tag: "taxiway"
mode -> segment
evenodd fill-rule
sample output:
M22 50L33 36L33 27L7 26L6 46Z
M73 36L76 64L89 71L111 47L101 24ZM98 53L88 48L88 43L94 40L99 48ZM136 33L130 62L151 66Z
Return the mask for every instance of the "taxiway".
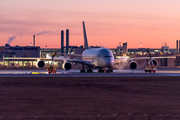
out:
M95 69L93 73L80 73L79 70L70 70L68 71L60 69L57 70L57 74L49 74L48 75L47 70L42 69L32 70L16 69L18 70L0 70L0 77L136 77L141 77L158 76L180 76L180 69L160 69L156 72L158 73L145 73L143 69L131 70L114 70L114 72L112 73L98 73ZM31 74L34 73L36 74Z

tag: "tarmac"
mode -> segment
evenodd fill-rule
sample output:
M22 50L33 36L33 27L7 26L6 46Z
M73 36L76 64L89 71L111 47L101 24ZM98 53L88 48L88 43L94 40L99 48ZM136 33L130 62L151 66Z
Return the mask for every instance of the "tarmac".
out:
M19 120L33 120L42 118L47 120L51 117L58 117L58 119L69 120L76 120L67 118L67 116L78 116L93 115L98 117L102 114L108 114L109 116L121 113L127 113L128 116L133 114L135 115L142 114L141 118L145 115L175 115L175 117L180 114L180 92L179 88L180 84L180 69L160 69L155 73L145 73L143 69L139 69L135 70L114 70L114 73L97 73L97 70L94 70L94 73L79 73L79 70L73 70L67 71L58 69L57 74L46 74L47 70L0 70L0 113L0 120L11 120L7 117L15 118ZM32 72L36 72L39 74L32 74ZM155 118L149 119L147 120L156 120ZM105 118L103 119L97 118L103 120L108 120ZM131 120L127 118L126 120Z
M160 69L155 73L145 73L143 69L131 70L114 70L114 72L112 73L98 73L98 71L96 70L93 71L93 73L80 73L80 70L77 70L73 69L68 71L60 69L58 69L56 74L48 74L47 71L48 70L42 69L31 70L27 69L19 69L15 70L8 69L4 70L0 70L0 77L148 77L152 76L154 77L159 76L157 77L164 76L180 76L180 69Z

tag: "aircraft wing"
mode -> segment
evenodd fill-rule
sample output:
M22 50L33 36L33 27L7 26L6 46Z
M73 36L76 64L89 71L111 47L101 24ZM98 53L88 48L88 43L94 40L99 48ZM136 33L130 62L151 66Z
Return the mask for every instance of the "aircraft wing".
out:
M62 60L70 62L82 64L88 66L92 66L90 67L94 66L93 62L91 61L87 61L76 59L71 59L61 56L63 57L57 57L53 58L53 60L58 61L58 60ZM46 58L46 60L48 59L50 58Z
M45 58L41 58L37 57L39 58L32 58L34 57L30 58L32 57L3 57L4 60L20 60L18 59L27 60L52 60L52 56L49 56ZM70 58L62 56L60 57L54 57L53 60L67 60Z
M94 65L92 61L87 61L76 59L71 59L67 57L62 56L60 57L54 57L53 59L54 61L58 61L62 60L70 62L82 64L88 66L93 67ZM44 58L32 58L18 57L4 57L4 60L52 60L52 57Z
M156 59L167 58L175 58L175 56L161 56L159 57L151 57L152 59ZM140 59L138 60L143 59L149 59L151 58L149 57L137 57L133 58L129 58L129 60L137 60Z
M114 60L114 64L119 63L124 61L135 60L146 59L150 59L150 57L142 57L129 58L129 56L123 56L119 58ZM161 56L159 57L151 57L151 58L155 59L168 58L175 58L175 56Z
M56 61L61 60L62 60L70 62L77 63L92 67L93 66L94 66L93 62L91 61L87 61L76 59L70 59L70 58L66 56L64 57L65 56L61 56L59 57L55 57L52 59ZM50 58L53 58L51 56L47 54L45 59L48 60L46 59L53 60ZM68 54L70 57L70 55L75 56L82 57L82 55L76 54Z
M114 60L113 64L114 62L114 64L123 62L124 61L128 61L129 60L129 56L122 56L119 58Z
M77 63L88 66L93 67L94 65L92 61L86 61L74 59L70 59L66 61L71 62Z
M5 57L2 59L7 60L52 60L52 58L32 58L26 57L28 58L24 57Z

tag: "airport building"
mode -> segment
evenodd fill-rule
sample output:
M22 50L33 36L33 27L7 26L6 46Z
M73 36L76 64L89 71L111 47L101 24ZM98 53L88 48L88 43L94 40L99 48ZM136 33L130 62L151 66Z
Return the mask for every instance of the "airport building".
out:
M3 60L3 56L6 57L12 57L17 58L15 57L32 58L38 58L40 57L45 58L46 56L46 54L53 54L55 51L57 54L57 56L62 56L61 49L57 49L51 48L53 49L45 48L41 48L37 46L36 47L32 46L11 46L8 45L4 46L0 46L0 67L3 68L15 68L13 67L20 68L36 68L36 64L37 60L35 59L21 59L15 59L13 60L9 59ZM177 53L176 59L171 58L167 58L157 59L159 68L172 68L180 66L180 55L178 54ZM131 57L147 57L148 55L145 48L140 48L138 49L128 49L128 55ZM168 49L163 52L163 49L150 49L152 52L152 56L174 56L174 49ZM79 46L69 46L68 50L68 54L77 54L81 55L84 50L82 46L78 47ZM126 53L123 52L123 48L117 47L119 49L110 49L113 53L115 58L119 58ZM142 66L138 66L138 68L142 68L145 66L146 62L146 60L136 60L137 64ZM58 67L56 68L62 68L63 61L57 61L53 63ZM71 58L80 59L82 58L78 56L71 56ZM46 61L44 62L48 65L51 64L51 61ZM66 48L64 50L66 53ZM90 47L93 48L93 46Z
M55 51L57 54L57 56L63 56L67 54L72 54L70 58L81 59L81 57L79 56L72 55L77 54L81 55L83 53L84 49L82 45L80 46L69 46L69 31L67 28L66 33L66 46L64 46L64 32L62 29L61 34L61 40L60 42L61 48L40 48L39 46L35 46L35 35L33 35L33 46L9 46L11 45L7 44L4 46L0 46L0 68L15 68L13 67L20 68L36 68L37 59L35 58L45 58L47 54L53 54ZM167 58L157 59L159 68L171 68L180 67L180 46L179 48L180 40L176 42L176 49L168 49L170 48L166 44L160 48L158 49L149 49L151 52L152 56L176 56L176 59L171 58ZM147 48L129 49L128 48L128 43L123 43L121 47L121 43L118 44L120 45L116 47L118 48L110 48L113 54L115 59L119 58L123 55L127 55L131 57L148 57ZM142 65L137 67L142 68L145 66L146 60L136 60L137 64ZM62 68L62 65L64 61L55 61L53 64L58 68ZM29 58L33 58L31 59L8 59L4 60L3 57L12 57L16 58L18 57ZM52 62L51 60L47 60L46 62L45 60L46 65L50 65ZM101 46L90 46L90 48L101 48ZM77 66L73 66L73 68L77 68Z
M11 46L7 44L4 46L0 46L0 67L3 68L21 67L35 67L36 65L36 61L31 59L31 60L26 59L26 60L22 59L18 59L10 60L12 59L3 60L3 57L10 58L14 57L14 58L18 57L29 58L39 58L40 56L40 47L24 46Z

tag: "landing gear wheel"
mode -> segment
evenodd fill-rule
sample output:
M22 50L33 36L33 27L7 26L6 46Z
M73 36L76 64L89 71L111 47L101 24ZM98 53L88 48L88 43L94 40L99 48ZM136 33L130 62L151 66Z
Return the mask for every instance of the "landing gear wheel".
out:
M106 70L106 73L112 73L112 70Z
M85 70L80 70L80 73L85 73Z
M104 73L104 70L98 70L98 73Z
M89 69L91 70L87 70L87 73L93 73L93 70Z
M99 73L102 71L98 70L98 74Z

